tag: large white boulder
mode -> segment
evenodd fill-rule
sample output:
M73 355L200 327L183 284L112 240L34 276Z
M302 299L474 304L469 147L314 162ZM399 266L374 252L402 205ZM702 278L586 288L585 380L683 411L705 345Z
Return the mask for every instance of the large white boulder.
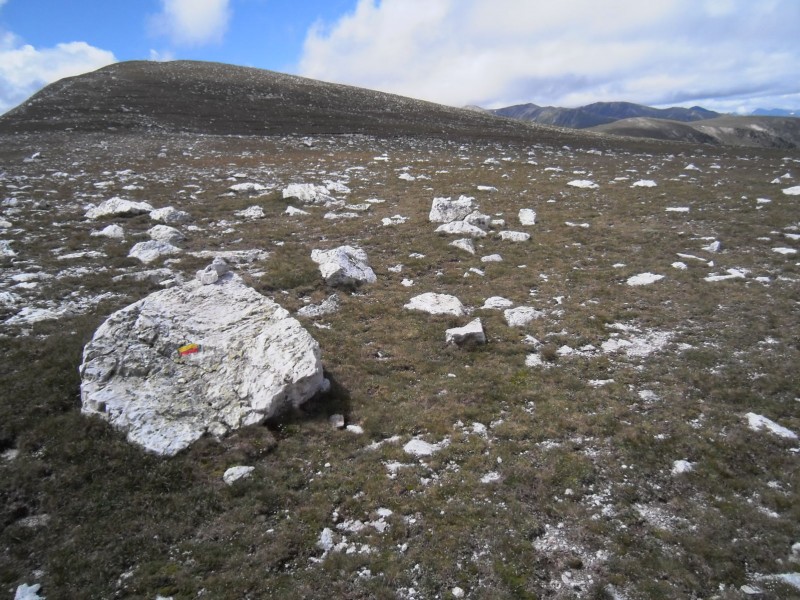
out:
M96 207L93 207L86 211L85 217L93 220L106 217L111 217L115 216L128 217L149 213L154 210L152 206L145 202L137 202L124 199L118 197L114 197L105 201Z
M336 201L333 197L329 195L329 190L324 186L311 184L289 184L282 192L283 199L296 198L302 202L310 204L323 204Z
M473 198L461 195L458 199L454 200L442 197L433 199L432 206L429 216L430 221L436 223L449 223L455 221L462 221L476 209L473 203Z
M311 259L319 265L320 271L327 284L332 286L353 287L366 283L374 283L377 279L375 274L369 265L367 255L364 250L348 246L342 246L329 250L312 250Z
M428 292L411 298L409 302L403 306L407 309L420 311L435 315L444 315L463 316L467 313L459 299L451 295Z
M319 346L309 333L279 305L250 288L235 274L229 273L207 286L197 280L155 293L115 313L100 326L84 350L80 368L82 413L98 415L126 433L130 441L160 455L174 455L205 434L220 436L240 427L259 423L290 406L298 406L314 395L324 382Z

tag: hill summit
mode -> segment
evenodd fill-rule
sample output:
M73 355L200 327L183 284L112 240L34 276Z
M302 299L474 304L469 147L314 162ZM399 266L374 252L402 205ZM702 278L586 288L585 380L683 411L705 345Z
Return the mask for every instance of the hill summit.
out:
M486 113L454 108L395 95L350 86L335 84L259 69L207 62L177 61L161 63L146 60L118 63L87 74L61 80L46 87L26 102L0 118L0 132L133 130L233 135L330 134L355 133L374 135L483 135L519 137L537 127L508 121Z

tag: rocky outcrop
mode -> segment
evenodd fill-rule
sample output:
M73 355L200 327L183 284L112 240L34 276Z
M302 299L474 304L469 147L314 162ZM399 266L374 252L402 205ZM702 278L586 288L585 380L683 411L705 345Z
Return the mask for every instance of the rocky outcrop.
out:
M374 283L377 279L374 272L369 265L367 255L364 250L348 246L342 246L328 251L318 250L312 250L311 259L318 264L322 275L328 285L336 287L357 287L365 283Z
M125 432L130 441L161 455L174 455L205 434L219 436L243 426L257 424L291 406L298 406L317 393L324 381L319 346L309 333L284 309L246 285L234 273L226 273L208 286L198 280L153 294L111 315L98 329L85 349L80 369L82 412L99 416Z

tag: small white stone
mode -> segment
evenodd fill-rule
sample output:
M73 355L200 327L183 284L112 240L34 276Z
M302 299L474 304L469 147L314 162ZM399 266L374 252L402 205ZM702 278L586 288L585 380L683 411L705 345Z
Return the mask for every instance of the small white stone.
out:
M464 598L465 594L464 590L462 588L458 587L454 587L451 589L451 593L454 598Z
M241 479L245 479L250 477L255 468L252 466L236 466L227 469L223 475L223 480L228 486Z

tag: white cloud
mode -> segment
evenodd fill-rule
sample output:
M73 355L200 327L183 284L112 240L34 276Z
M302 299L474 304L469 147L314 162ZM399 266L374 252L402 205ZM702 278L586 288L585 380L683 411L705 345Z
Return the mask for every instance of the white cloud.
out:
M175 54L169 50L165 51L159 51L154 49L150 49L149 54L149 60L155 62L167 62L175 60Z
M151 23L155 34L167 36L175 44L181 46L197 46L221 42L227 30L231 14L230 0L162 0L162 11L153 17Z
M20 103L43 86L63 78L91 71L116 62L116 58L111 52L94 47L84 42L61 43L51 48L36 48L30 45L22 44L20 39L11 32L0 32L0 113L4 112Z
M603 100L625 100L657 105L669 103L684 104L703 99L728 99L739 104L758 104L761 98L791 98L800 91L800 39L795 28L800 21L800 1L787 0L661 0L652 3L639 0L559 0L553 3L518 0L359 0L355 10L331 24L318 23L308 32L298 70L306 76L378 89L453 105L477 104L492 107L528 102L572 106Z

